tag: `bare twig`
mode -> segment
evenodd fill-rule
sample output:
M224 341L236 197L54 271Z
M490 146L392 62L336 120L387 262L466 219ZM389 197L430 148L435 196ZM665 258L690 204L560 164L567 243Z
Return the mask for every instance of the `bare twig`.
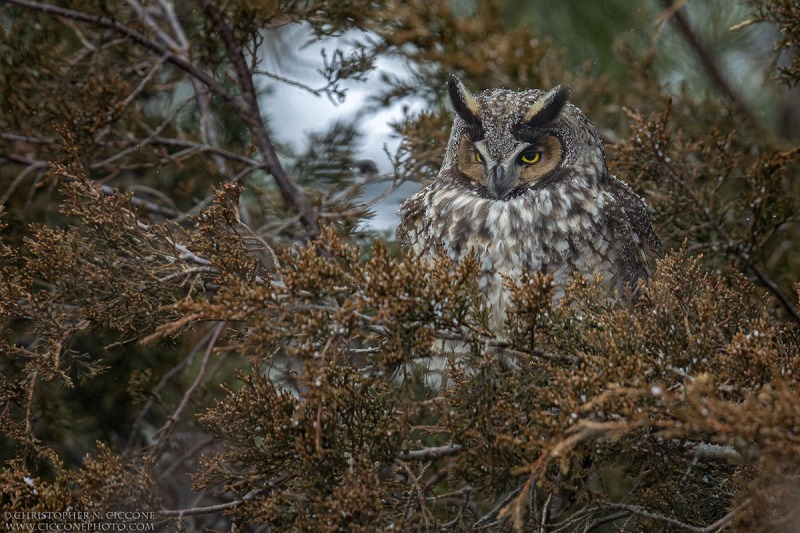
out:
M477 528L487 524L497 516L522 490L524 485L521 485L514 489L505 496L503 500L499 503L490 511L475 522L474 527Z
M682 5L686 0L661 0L664 6L672 15L680 31L689 45L695 52L712 82L725 96L748 123L754 126L758 124L753 113L727 78L719 64L717 59L697 34L687 18Z
M183 516L209 514L235 508L242 504L243 500L235 500L227 503L208 506L173 510L163 510L158 512L159 515L165 517L173 517L182 518Z
M608 502L604 504L607 508L623 510L642 517L657 521L687 530L693 533L713 533L718 531L730 522L735 516L739 512L750 503L749 498L732 510L726 515L708 526L695 526L664 515L648 511L641 507L634 505L622 503Z
M398 459L408 461L426 461L439 459L457 454L463 448L457 444L450 444L439 447L425 448L418 450L413 450L405 452L401 452L397 457Z
M266 169L273 177L283 198L296 212L310 239L318 238L321 231L316 213L309 203L303 191L285 172L276 153L261 115L251 71L248 66L240 44L234 34L233 28L216 3L211 0L197 0L221 38L236 72L242 94L241 98L227 89L199 66L182 57L163 44L147 37L126 25L106 16L99 16L30 0L4 0L9 4L56 16L79 21L114 31L154 52L187 74L205 84L212 93L222 98L233 107L248 126L265 161Z
M240 499L226 503L209 506L172 510L162 510L157 513L163 517L176 517L181 518L184 516L208 514L235 508L245 502L250 500L263 493L264 491L260 489L254 489ZM273 488L289 478L285 475L277 480L268 484L270 488Z
M163 65L167 60L166 56L162 56L154 63L149 71L142 79L137 86L123 101L118 112L130 105L135 99L145 88L160 70Z
M24 163L27 165L14 179L0 198L0 205L5 204L10 198L16 189L31 172L37 171L41 171L47 167L47 162L43 161L31 161ZM6 156L8 159L13 160L10 156Z
M158 438L162 440L164 435L168 435L172 429L179 420L191 397L200 384L204 376L212 352L220 335L226 326L226 322L219 322L214 327L196 377L192 384L183 396L180 403L173 413L162 427L154 433L154 438Z
M753 272L762 284L772 293L782 306L797 323L800 324L800 314L794 306L784 294L773 280L756 264L751 264L750 267Z
M151 395L137 416L129 436L126 451L131 451L133 448L134 440L137 435L146 415L149 411L157 396L169 380L185 368L191 365L194 358L204 344L210 340L213 331L209 331L195 346L184 359L164 374L154 388Z
M213 0L198 0L198 4L202 7L213 27L218 32L236 72L243 99L237 108L243 120L247 123L266 164L266 169L273 177L283 197L297 212L309 238L313 240L320 235L321 231L316 213L310 206L304 193L287 175L276 153L262 118L251 71L244 56L242 48L235 36L231 24Z

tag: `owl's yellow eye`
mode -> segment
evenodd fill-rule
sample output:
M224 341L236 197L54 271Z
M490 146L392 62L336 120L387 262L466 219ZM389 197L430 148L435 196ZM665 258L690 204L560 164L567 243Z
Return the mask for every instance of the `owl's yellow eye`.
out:
M528 150L521 153L519 159L520 163L527 165L531 165L536 163L540 160L541 156L541 152L536 151L532 150Z
M474 157L476 162L482 164L484 160L483 156L481 155L479 151L475 151Z

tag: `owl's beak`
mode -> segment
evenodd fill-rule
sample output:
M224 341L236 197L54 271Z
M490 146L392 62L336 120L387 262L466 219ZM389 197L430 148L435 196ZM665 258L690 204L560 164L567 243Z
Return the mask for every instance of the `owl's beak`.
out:
M497 164L490 169L487 178L487 187L497 200L502 200L515 188L517 181L517 176L501 165Z

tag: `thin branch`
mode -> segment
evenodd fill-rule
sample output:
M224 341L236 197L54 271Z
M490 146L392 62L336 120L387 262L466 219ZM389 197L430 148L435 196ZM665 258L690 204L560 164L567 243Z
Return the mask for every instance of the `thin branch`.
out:
M592 522L588 523L584 529L584 533L591 531L600 526L630 516L632 513L628 511L620 511L603 517L595 518Z
M749 504L749 498L720 519L705 527L692 525L664 515L648 511L641 507L629 504L610 502L605 503L605 507L615 509L623 510L642 517L661 522L687 530L693 533L714 533L726 525L745 507Z
M316 239L321 232L317 215L302 190L285 172L276 153L261 115L254 83L240 44L236 38L231 24L212 0L198 0L215 30L220 36L236 71L242 98L229 91L201 68L175 53L164 45L107 16L98 16L29 0L3 0L8 4L56 16L83 22L117 32L163 57L168 62L205 84L211 92L222 98L235 109L248 126L265 161L267 171L272 175L284 199L298 215L310 240Z
M25 178L28 175L32 172L37 170L41 171L42 169L47 168L47 162L41 161L31 161L26 163L27 165L14 179L0 198L0 205L5 204L13 194L16 189ZM11 156L7 156L7 159L14 160Z
M118 112L125 108L127 108L133 101L144 89L160 70L163 65L167 60L166 56L162 56L154 63L149 72L145 75L137 86L123 101Z
M213 28L218 32L236 72L243 99L238 109L242 117L248 125L256 143L265 160L267 170L273 177L283 197L298 214L307 234L311 240L317 239L321 232L317 215L311 207L303 191L287 175L276 153L262 118L252 75L245 59L241 45L235 36L231 24L213 0L198 0L198 4L203 8Z
M153 438L160 438L164 435L168 434L179 420L191 397L200 384L204 376L210 356L220 335L226 326L226 322L219 322L214 328L196 377L192 384L183 396L180 403L173 413L162 427L154 433Z
M141 20L165 43L172 51L180 49L175 41L153 20L150 14L138 0L127 0L126 2L136 13Z
M406 461L426 461L440 459L454 455L461 451L462 447L457 444L450 444L445 446L424 448L419 450L412 450L398 454L397 458Z
M743 501L740 505L733 509L727 514L718 520L703 529L698 533L712 533L719 530L731 522L738 513L746 507L750 505L751 500L748 498Z
M492 520L522 491L524 484L510 491L501 502L497 504L494 508L482 517L474 524L474 528L478 528L486 524L491 520Z
M200 80L215 94L221 97L241 113L247 111L246 104L240 100L232 93L205 72L190 62L178 56L163 45L150 39L129 27L106 16L97 16L69 9L27 0L4 0L5 3L60 17L76 20L117 32L161 56L166 57L166 61L173 64L181 70Z
M266 71L260 70L254 70L253 73L257 75L261 75L301 89L319 98L327 86L325 88L315 89L310 86L283 76Z
M235 508L242 504L243 500L235 500L224 504L220 504L203 507L198 507L185 509L169 510L163 510L158 512L159 515L165 517L176 517L180 519L184 516L208 514Z
M776 298L793 319L800 325L800 314L794 306L784 294L773 280L756 264L751 264L750 267L753 272L759 280Z
M211 338L213 331L209 331L192 349L186 357L162 376L151 392L150 396L145 404L140 411L134 423L127 442L126 451L131 451L133 448L134 440L137 435L146 415L149 411L158 396L160 392L170 379L176 375L185 368L189 367L202 346Z
M165 517L175 517L182 518L183 516L194 515L208 514L235 508L243 503L252 499L264 492L262 489L253 489L242 498L227 503L208 506L173 510L164 510L158 511L159 515ZM274 481L268 483L269 488L273 488L284 482L289 477L285 475Z
M220 148L219 137L213 118L210 99L208 93L195 78L191 78L192 85L200 112L201 122L201 131L203 142L215 148ZM190 57L190 42L186 36L185 32L172 4L164 0L159 0L162 10L179 44L180 50L185 57ZM219 154L211 154L221 175L228 176L228 166L226 160Z
M130 154L139 150L150 143L154 139L176 118L180 111L190 103L192 99L186 99L165 119L143 140L123 150L119 151L106 159L92 164L89 168L95 169L104 167Z
M244 163L253 166L263 166L263 163L254 159L235 152L233 152L208 144L203 144L188 140L156 136L151 139L147 137L151 144L159 144L169 146L179 146L188 148L195 147L198 152L208 152L213 154L217 154L229 160Z
M753 113L745 103L728 79L719 64L717 59L698 35L687 18L683 6L684 0L661 0L666 9L672 11L672 15L689 46L693 49L713 84L721 91L748 123L755 126L758 124Z

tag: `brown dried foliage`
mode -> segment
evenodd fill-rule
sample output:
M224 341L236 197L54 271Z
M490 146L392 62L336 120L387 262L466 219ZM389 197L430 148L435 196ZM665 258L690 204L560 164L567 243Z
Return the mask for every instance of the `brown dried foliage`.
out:
M163 527L282 531L403 531L784 530L796 530L800 445L797 377L800 360L796 243L800 242L797 147L739 126L743 117L721 102L665 97L643 63L631 71L635 91L565 69L562 53L524 28L506 29L491 2L470 19L454 16L446 1L400 3L302 2L200 2L202 10L175 13L147 3L151 19L135 12L140 3L77 3L58 20L25 0L14 0L19 17L41 16L41 35L22 31L5 48L2 94L11 112L2 116L4 209L0 210L0 428L6 462L0 474L1 511L112 511L157 509ZM513 302L503 336L493 334L479 288L477 262L427 261L390 252L386 243L354 232L370 207L356 203L365 182L350 179L354 137L344 129L318 136L303 156L329 160L289 167L269 163L269 127L248 101L247 75L257 76L262 65L237 63L233 40L250 53L269 31L302 20L316 37L356 28L372 30L374 39L323 58L323 88L305 90L337 100L345 96L343 80L363 77L382 53L407 59L413 80L392 79L378 106L412 95L429 99L432 109L395 125L406 136L387 181L430 180L441 161L449 118L436 89L451 70L467 77L473 87L572 85L574 97L618 144L609 158L614 170L647 197L669 252L625 305L608 302L591 280L576 279L564 298L555 303L549 278L533 271L507 283ZM763 2L760 18L781 24L781 47L791 46L798 15L785 2ZM150 109L181 84L195 91L174 110ZM315 242L296 242L312 230L314 216L327 222ZM172 56L155 53L165 34L175 39ZM259 171L269 172L279 185L265 185ZM115 20L80 18L102 14L113 9ZM618 105L628 105L629 134ZM60 213L46 211L57 200Z

